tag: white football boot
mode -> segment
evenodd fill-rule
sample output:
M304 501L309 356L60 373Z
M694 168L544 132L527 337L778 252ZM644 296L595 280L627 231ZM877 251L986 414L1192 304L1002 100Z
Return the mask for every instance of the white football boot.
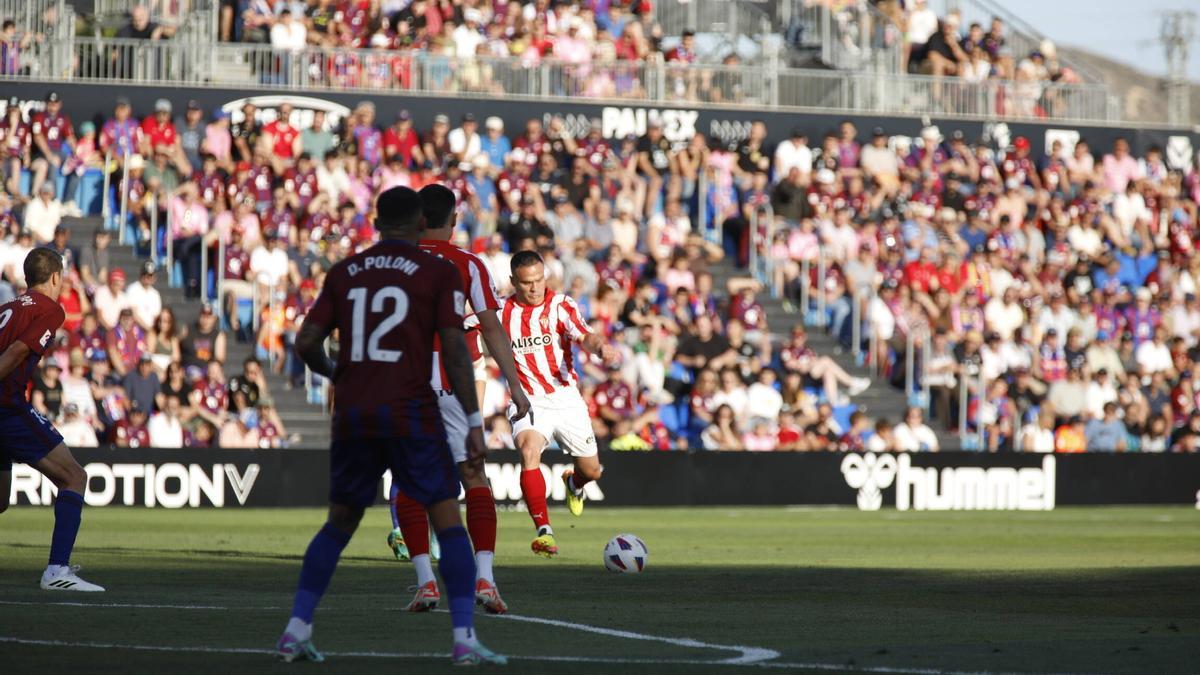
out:
M58 566L48 567L41 578L40 587L45 590L60 591L95 592L104 592L105 588L82 579L77 574L82 568L78 565L71 566Z

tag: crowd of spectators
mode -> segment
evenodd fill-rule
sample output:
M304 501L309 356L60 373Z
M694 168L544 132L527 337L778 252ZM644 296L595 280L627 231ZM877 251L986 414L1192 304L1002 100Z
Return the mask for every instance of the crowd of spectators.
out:
M275 411L261 363L252 357L241 364L242 373L226 378L226 336L212 307L204 306L193 326L177 325L174 311L164 306L156 286L158 267L148 260L137 270L138 278L130 284L125 269L110 264L111 232L101 225L86 242L74 242L62 219L76 210L58 201L53 176L93 164L101 152L128 143L156 158L150 167L136 154L114 175L128 171L134 225L148 207L147 195L166 195L190 170L184 141L189 129L185 120L177 133L173 122L160 114L141 123L129 116L126 103L98 134L91 121L75 127L63 111L59 94L50 91L43 107L26 120L16 101L9 101L0 133L4 155L4 185L0 192L0 302L7 302L25 287L22 262L32 247L49 247L62 255L66 271L60 301L67 318L34 378L31 401L37 411L57 424L69 444L80 447L111 445L123 447L276 447L292 441ZM31 174L32 194L21 194L18 179L24 169Z
M977 84L1000 80L1013 82L1011 89L996 89L1002 95L995 112L1029 117L1051 115L1060 104L1057 93L1051 84L1075 84L1083 81L1073 70L1059 63L1056 45L1048 39L1042 40L1038 46L1027 53L1014 54L1009 47L1003 19L994 16L986 27L977 21L965 26L959 10L951 10L939 17L926 0L909 0L902 8L897 0L886 0L879 3L889 17L898 23L903 33L902 68L908 72L956 79L964 83Z
M926 372L935 423L950 431L963 425L982 437L985 450L1076 451L1090 450L1193 451L1200 445L1200 402L1193 386L1200 334L1200 303L1196 299L1200 262L1195 245L1200 176L1195 164L1184 169L1167 167L1161 147L1152 147L1136 158L1123 137L1094 154L1086 138L1072 144L1058 140L1036 155L1028 138L1016 137L1002 150L927 126L917 139L894 139L877 127L863 145L854 126L847 123L824 139L821 154L808 148L802 129L775 149L776 162L799 156L798 165L785 164L771 198L781 222L773 246L777 287L795 303L804 284L828 302L830 331L851 349L854 315L863 316L866 355L899 387L905 379L904 354L912 343L918 377ZM803 279L801 260L815 261L823 250L829 272L825 279ZM968 406L961 412L959 402L964 385Z
M231 378L225 376L226 338L211 307L204 307L192 326L180 326L154 286L158 272L153 262L144 262L137 281L128 285L124 269L109 266L111 232L99 227L88 244L78 248L69 243L69 230L60 226L50 247L61 252L67 267L59 300L67 317L34 377L30 399L34 409L57 425L68 445L76 447L230 447L243 448L280 447L289 441L273 405L261 364L252 357L241 364L242 372ZM0 285L0 299L10 297L24 285L11 261ZM5 243L5 252L14 261L30 249Z
M255 344L258 360L301 386L304 368L291 356L290 341L333 263L375 240L370 215L374 195L387 187L445 182L460 198L456 242L481 253L505 293L510 252L535 248L546 258L550 287L578 298L593 326L624 353L623 367L612 373L582 356L577 364L599 436L614 447L745 449L879 448L937 449L936 428L982 430L986 449L1054 450L1103 449L1190 449L1200 442L1200 399L1191 385L1200 327L1200 259L1193 248L1200 172L1169 169L1158 147L1135 159L1123 138L1097 157L1084 139L1034 155L1030 141L1019 136L1002 148L927 126L916 140L875 129L865 143L849 121L811 145L803 128L772 145L765 123L753 122L746 138L730 146L702 135L672 144L654 118L640 136L606 140L598 124L576 139L559 119L533 120L510 132L500 118L438 115L428 129L418 130L405 109L381 120L367 101L334 126L321 112L245 107L236 116L190 104L177 120L165 99L139 121L122 99L101 128L98 147L135 150L113 181L129 189L130 228L144 253L170 239L191 298L207 283L225 322L208 313L183 336L179 360L138 345L103 351L115 377L137 376L141 352L163 381L173 361L182 361L176 376L200 389L223 380L215 332ZM897 386L904 380L903 356L910 342L932 395L928 410L913 408L900 420L871 419L853 403L869 384L808 347L804 322L823 293L828 315L822 324L848 348L857 315L868 362ZM159 312L110 302L125 280L84 263L73 292L94 305L92 324L114 337L151 329ZM20 252L35 244L67 249L66 231L52 228L49 242L7 213L3 274L16 287ZM488 388L489 443L509 444L503 388L498 381ZM744 268L754 252L770 272L715 284L709 268L725 257ZM769 324L760 295L777 293L796 314L795 326ZM200 278L200 258L206 255L224 283ZM209 350L187 355L197 336L213 340ZM109 235L101 234L79 257L85 262ZM151 241L150 216L157 215L161 240ZM191 419L206 419L189 395ZM821 254L827 277L815 278ZM969 404L960 412L961 386Z

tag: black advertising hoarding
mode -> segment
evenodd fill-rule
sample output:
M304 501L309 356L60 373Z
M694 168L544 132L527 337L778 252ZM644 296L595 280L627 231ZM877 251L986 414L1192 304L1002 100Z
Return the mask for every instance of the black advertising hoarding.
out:
M821 137L847 119L857 126L860 141L867 142L874 127L882 127L891 136L917 137L926 123L937 125L943 137L960 129L971 142L984 137L992 148L1004 148L1017 136L1029 137L1035 157L1054 139L1063 139L1069 148L1077 138L1087 139L1097 156L1108 151L1116 137L1127 137L1135 154L1140 154L1153 144L1166 149L1172 165L1188 165L1200 138L1192 129L1149 128L1077 125L1063 122L991 121L898 115L790 112L749 108L653 104L633 102L600 103L551 100L465 98L424 93L302 91L172 87L124 84L119 89L99 84L5 82L4 98L17 95L24 110L40 109L46 93L52 88L63 97L66 111L76 124L89 119L99 125L107 115L111 117L117 94L130 98L135 115L149 115L157 98L167 98L179 112L189 100L197 101L208 117L216 108L225 108L237 117L244 99L255 99L261 113L273 117L275 108L285 100L292 103L306 124L306 110L326 109L333 124L360 101L369 100L377 106L376 124L387 127L401 108L409 110L418 129L429 129L436 114L447 114L455 126L460 115L470 112L481 118L494 115L503 119L509 137L522 133L526 120L561 115L572 134L584 136L591 118L600 119L606 139L644 133L649 119L662 120L666 138L681 145L698 132L731 143L746 137L751 120L762 119L767 125L771 144L785 140L793 128L801 128L809 135L811 147L819 147Z
M953 453L630 453L608 452L602 455L606 475L600 485L588 485L589 498L597 505L630 506L825 505L857 506L866 511L890 506L902 510L1046 510L1069 505L1144 504L1197 505L1200 500L1200 455L1099 453L1075 455ZM90 474L86 502L91 506L126 505L158 508L322 506L326 503L328 483L328 450L237 450L75 449L74 453ZM519 459L514 451L494 453L487 471L498 502L511 505L520 502ZM49 505L53 494L52 485L29 466L18 464L13 467L13 504ZM570 464L566 456L550 450L542 457L552 503L564 500L562 481L552 479Z

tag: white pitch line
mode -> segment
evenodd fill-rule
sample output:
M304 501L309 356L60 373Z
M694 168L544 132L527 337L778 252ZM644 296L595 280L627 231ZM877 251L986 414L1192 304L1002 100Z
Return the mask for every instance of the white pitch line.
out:
M509 656L509 660L522 661L611 664L729 666L818 670L838 672L869 672L887 675L1001 675L984 671L961 671L919 668L909 668L818 663L740 662L689 659L620 658L540 655L536 656ZM275 650L258 648L149 645L94 642L76 642L0 636L0 644L137 651L156 652L243 655L273 655ZM415 659L449 658L450 653L350 651L346 652L324 652L326 656L346 658Z
M223 607L213 604L148 604L126 603L91 603L69 602L34 602L12 601L0 601L0 604L33 605L40 607L44 605L56 605L56 607L90 607L108 609L173 609L218 610L224 611L235 610L245 611L264 610L275 611L289 609L285 607Z
M495 617L514 621L540 624L623 639L658 642L682 647L740 652L740 656L720 661L732 665L748 664L778 658L781 654L775 650L737 645L712 644L688 638L672 638L545 618L506 614ZM232 607L208 605L179 605L157 604L62 602L0 601L0 605L17 605L21 606L50 605L74 607L194 610L273 610L283 610L283 607Z
M722 664L737 665L751 664L778 658L781 654L776 650L738 645L728 645L708 643L689 638L675 638L651 635L630 631L600 627L577 623L545 618L508 614L494 615L494 618L529 623L534 623L624 639L656 642L689 648L708 649L741 652L740 656L717 661Z

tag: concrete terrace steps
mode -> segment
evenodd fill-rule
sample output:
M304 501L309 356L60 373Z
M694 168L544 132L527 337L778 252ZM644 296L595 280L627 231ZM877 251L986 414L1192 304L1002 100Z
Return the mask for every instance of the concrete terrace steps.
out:
M873 419L886 418L894 424L901 422L908 404L902 391L879 379L873 379L870 388L850 400ZM851 351L842 349L836 340L819 327L808 326L808 344L818 354L830 357L852 376L861 377L871 377L869 367L857 365ZM758 294L758 300L763 306L772 335L772 345L777 349L789 339L791 328L797 324L804 324L804 315L799 312L789 312L784 309L782 300L771 298L768 292ZM736 268L728 259L710 267L714 282L714 288L724 292L730 279L748 277L748 271ZM938 435L942 447L956 447L960 444L957 435L940 430L940 423L930 423Z
M285 378L271 373L268 368L267 378L270 395L289 435L299 434L298 447L327 447L330 438L329 419L319 407L308 403L303 388L289 390L285 388ZM164 305L173 309L180 325L191 326L197 318L201 305L199 301L185 299L183 289L169 287L165 270L160 273L156 284ZM122 246L117 243L117 237L115 232L110 249L110 265L124 270L130 283L137 279L142 260L130 245ZM80 250L91 242L94 230L102 224L102 218L98 217L65 218L62 224L71 231L70 245ZM253 344L238 343L232 334L227 332L227 356L225 368L227 378L240 373L242 361L253 354Z

